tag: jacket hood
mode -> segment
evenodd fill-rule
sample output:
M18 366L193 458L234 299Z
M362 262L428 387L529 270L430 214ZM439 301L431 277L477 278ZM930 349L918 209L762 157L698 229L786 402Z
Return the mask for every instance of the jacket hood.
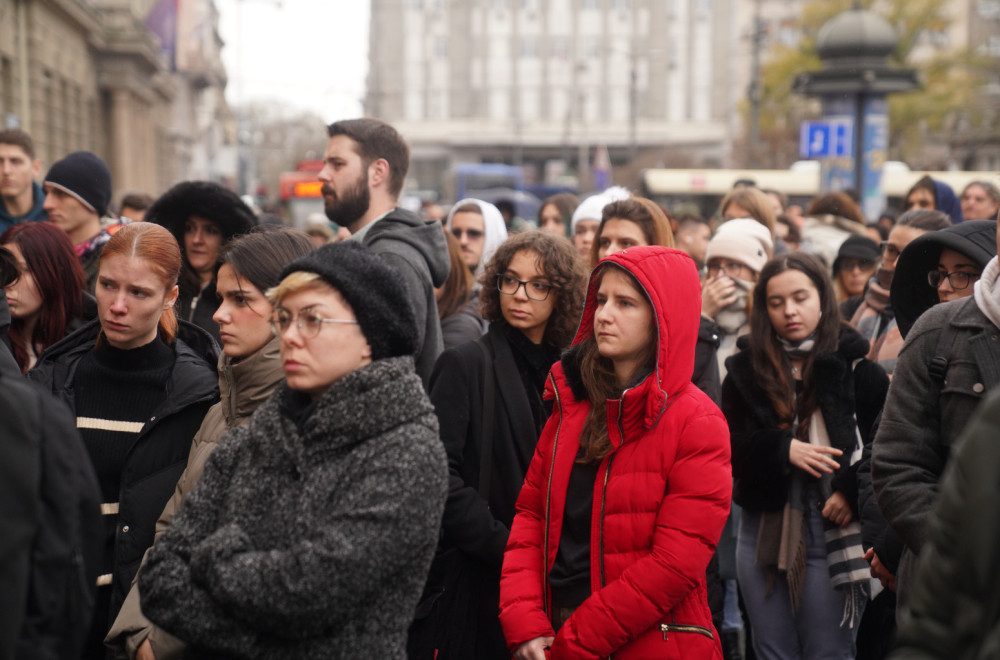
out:
M496 250L509 237L503 217L497 207L490 203L472 198L467 198L457 202L452 206L446 219L446 228L451 231L453 217L457 209L468 204L474 204L479 207L484 221L484 245L480 260L475 272L477 279L482 275L486 265Z
M368 234L369 239L365 243L386 240L393 240L410 246L422 255L430 271L433 287L441 287L447 278L450 267L448 247L440 222L424 222L416 213L398 207L373 225Z
M947 184L937 180L933 180L935 188L936 204L937 210L941 211L949 215L954 223L962 223L964 219L961 209L960 202L953 189Z
M890 291L890 297L899 329L904 339L921 313L938 303L937 291L927 281L927 272L936 269L942 249L949 248L972 259L982 268L996 255L996 243L997 223L991 220L965 221L941 230L925 233L909 243L901 253L898 259Z
M252 231L257 224L256 215L235 193L217 184L204 181L187 181L175 185L156 200L148 210L144 220L166 227L175 236L183 252L185 223L193 215L215 222L223 233L223 244L228 243L232 238Z
M701 289L696 266L687 254L679 250L657 246L643 246L624 250L611 255L600 261L591 275L582 318L573 346L593 337L598 275L602 268L615 267L625 270L636 279L653 306L657 338L656 362L653 374L644 381L653 390L647 398L647 425L654 421L664 410L669 400L690 382L694 367L694 356L700 322L701 304Z

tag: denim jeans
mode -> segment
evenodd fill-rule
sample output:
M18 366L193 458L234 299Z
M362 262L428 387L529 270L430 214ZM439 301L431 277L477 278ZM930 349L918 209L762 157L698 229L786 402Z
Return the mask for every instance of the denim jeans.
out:
M802 596L797 613L792 613L786 577L779 573L775 576L771 593L767 594L767 575L764 568L755 564L754 560L760 514L743 509L737 544L737 574L753 633L753 646L759 660L853 660L855 630L839 627L844 614L846 593L835 589L830 580L824 540L823 520L818 505L814 501L805 513L807 552L806 573Z

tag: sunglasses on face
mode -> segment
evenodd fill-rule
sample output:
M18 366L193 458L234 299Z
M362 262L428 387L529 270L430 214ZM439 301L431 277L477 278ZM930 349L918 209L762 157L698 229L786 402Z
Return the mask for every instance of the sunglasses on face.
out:
M470 240L477 240L483 237L485 233L481 230L475 229L451 228L451 232L457 239L461 240L463 234L467 235Z

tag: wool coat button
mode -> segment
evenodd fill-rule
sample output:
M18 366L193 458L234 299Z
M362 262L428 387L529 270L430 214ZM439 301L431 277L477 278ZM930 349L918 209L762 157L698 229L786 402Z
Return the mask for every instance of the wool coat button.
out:
M122 528L122 532L124 533L128 533L130 528L128 525L124 525Z
M984 391L984 387L982 383L977 383L973 385L972 390L976 393L981 393Z

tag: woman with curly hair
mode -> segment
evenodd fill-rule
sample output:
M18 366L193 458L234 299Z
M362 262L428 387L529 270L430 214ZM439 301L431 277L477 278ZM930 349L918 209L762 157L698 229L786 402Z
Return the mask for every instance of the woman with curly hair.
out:
M430 381L430 397L436 409L449 462L450 478L442 538L410 639L410 658L464 658L510 658L497 617L500 571L515 503L550 407L541 397L548 370L573 338L582 307L586 274L573 245L561 238L538 230L517 234L501 245L485 268L480 296L482 316L491 323L485 337L444 352L438 359Z

